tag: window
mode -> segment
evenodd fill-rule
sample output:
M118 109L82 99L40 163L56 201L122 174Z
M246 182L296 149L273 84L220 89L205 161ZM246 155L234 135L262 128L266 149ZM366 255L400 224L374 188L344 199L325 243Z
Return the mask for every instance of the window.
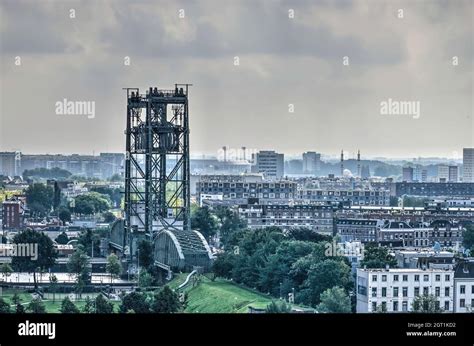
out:
M376 302L372 302L372 312L375 312L377 309L377 303Z
M440 297L440 287L436 287L435 290L435 295L436 297Z
M415 275L414 277L414 281L417 282L419 281L420 277L419 275Z
M398 297L399 292L399 288L398 287L394 287L393 290L393 295L394 297Z
M399 279L399 275L394 275L393 280L394 281L398 281Z
M474 285L472 285L471 288L471 293L474 294Z
M449 301L445 301L444 306L444 310L448 311L450 308L450 306Z
M449 297L450 295L450 289L451 288L447 287L445 289L445 297Z
M408 287L403 287L402 289L402 293L403 297L407 297L408 295Z
M387 275L382 275L382 282L386 282L387 280Z
M408 275L403 275L402 278L403 281L408 281Z
M450 281L450 276L451 275L447 274L445 276L445 281Z
M399 304L398 301L394 301L396 302L393 302L393 311L398 311Z
M372 275L372 282L376 282L377 280L377 275Z
M419 287L415 287L414 290L414 296L418 296L419 294L420 288Z
M460 288L460 294L465 294L466 285L465 287L465 285L461 285Z
M425 282L429 281L429 275L424 275L423 278L424 283Z
M435 281L440 281L441 279L441 275L437 274L435 277Z
M429 288L427 287L423 287L423 295L428 295L429 293Z
M376 297L377 295L377 289L378 288L374 287L372 289L372 297Z
M406 312L407 310L408 312L408 303L409 302L406 301L402 302L402 311Z
M465 308L465 299L460 299L460 306L461 308Z
M382 297L386 297L387 289L388 288L384 287L382 289Z
M386 302L382 302L382 311L387 311L387 309L386 304L387 306Z

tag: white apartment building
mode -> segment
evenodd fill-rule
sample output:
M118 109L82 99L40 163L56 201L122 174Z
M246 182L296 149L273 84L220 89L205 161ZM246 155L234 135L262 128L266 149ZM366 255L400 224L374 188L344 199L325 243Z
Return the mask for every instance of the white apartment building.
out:
M412 310L412 303L416 296L426 294L431 294L438 298L440 308L447 312L453 312L454 306L454 271L449 269L357 269L357 313L373 313L381 311L385 311L389 313L404 312L408 312Z
M454 293L455 306L454 308L456 313L472 313L474 310L474 259L470 259L459 263L456 268L454 275L455 282Z

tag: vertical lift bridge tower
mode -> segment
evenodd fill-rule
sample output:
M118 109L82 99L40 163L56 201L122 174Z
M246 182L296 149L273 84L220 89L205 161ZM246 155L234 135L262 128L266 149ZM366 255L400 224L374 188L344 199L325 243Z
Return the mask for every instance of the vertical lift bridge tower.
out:
M196 258L205 257L205 267L212 256L206 241L199 232L191 231L190 218L190 186L188 93L190 84L175 84L174 90L151 88L144 94L137 88L127 88L127 112L125 174L125 202L124 237L129 237L128 241L130 261L135 262L137 254L137 242L142 239L153 240L155 263L167 269L198 264Z

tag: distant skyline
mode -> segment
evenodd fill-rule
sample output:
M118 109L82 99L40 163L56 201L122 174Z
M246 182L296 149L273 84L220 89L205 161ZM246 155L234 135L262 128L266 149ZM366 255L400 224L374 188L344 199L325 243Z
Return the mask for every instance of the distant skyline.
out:
M398 156L386 157L378 155L369 155L365 156L361 152L361 160L372 160L405 161L454 161L463 162L462 150L450 157L436 156L416 157ZM89 155L99 156L102 153L124 153L124 150L111 151L87 152L25 152L18 149L22 154L27 155ZM204 159L219 158L219 155L215 153L199 153L191 152L190 155L192 159ZM337 161L340 157L340 152L336 153L317 152L321 154L321 160L326 160ZM303 152L299 153L288 153L282 152L285 156L285 160L292 159L302 159ZM344 155L344 160L353 160L357 159L356 153L346 152L345 150ZM267 148L261 150L272 150ZM5 150L9 152L13 150ZM314 151L313 149L308 151Z
M139 87L143 91L152 86L171 89L175 83L191 82L190 96L191 156L216 154L222 146L260 150L272 149L290 156L307 151L313 151L336 156L342 148L349 153L361 151L362 157L410 158L429 157L462 158L462 147L474 147L473 82L474 41L473 4L471 0L445 1L356 0L352 1L293 1L239 0L226 2L215 0L193 1L63 1L1 0L0 8L0 151L18 150L32 154L124 152L126 103L124 87ZM94 116L56 114L55 104L64 100L94 102ZM398 101L419 106L417 115ZM388 113L381 111L382 102L389 105Z

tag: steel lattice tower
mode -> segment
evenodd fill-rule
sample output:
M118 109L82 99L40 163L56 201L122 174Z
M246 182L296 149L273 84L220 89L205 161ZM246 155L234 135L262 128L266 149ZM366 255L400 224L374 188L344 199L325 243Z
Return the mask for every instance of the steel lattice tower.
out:
M150 87L146 94L140 94L139 88L127 88L127 119L126 132L125 187L125 236L147 236L151 238L157 232L163 229L182 230L190 230L190 193L189 144L188 99L188 88L191 84L175 84L174 90L166 90Z

